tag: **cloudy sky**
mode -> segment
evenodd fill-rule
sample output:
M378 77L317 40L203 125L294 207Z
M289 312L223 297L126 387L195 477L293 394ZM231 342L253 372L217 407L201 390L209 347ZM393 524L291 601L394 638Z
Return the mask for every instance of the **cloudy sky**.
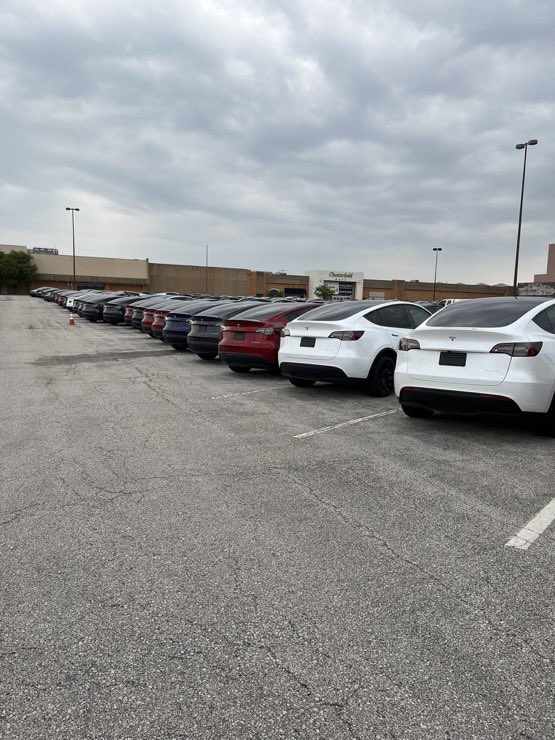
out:
M522 244L521 280L545 270L547 243L555 241L555 43L555 3L551 0L178 0L2 0L0 7L0 242L72 249L68 205L78 206L77 251L100 256L148 257L153 261L203 264L205 243L209 243L211 264L303 273L305 269L363 270L368 277L428 279L433 275L433 246L441 246L440 279L467 282L511 282L522 163L514 144L536 137L540 145L529 150Z

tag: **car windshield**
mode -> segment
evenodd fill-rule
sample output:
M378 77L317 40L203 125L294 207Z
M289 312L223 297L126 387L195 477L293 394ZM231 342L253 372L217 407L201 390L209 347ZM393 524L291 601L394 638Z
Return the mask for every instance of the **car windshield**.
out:
M303 315L302 320L313 321L334 321L348 318L366 309L374 308L385 303L382 301L353 301L343 302L336 304L327 304L308 312Z
M509 297L505 298L483 299L475 299L453 304L443 309L428 320L426 326L435 327L456 327L489 328L508 326L516 321L529 311L549 299L534 297L520 298Z

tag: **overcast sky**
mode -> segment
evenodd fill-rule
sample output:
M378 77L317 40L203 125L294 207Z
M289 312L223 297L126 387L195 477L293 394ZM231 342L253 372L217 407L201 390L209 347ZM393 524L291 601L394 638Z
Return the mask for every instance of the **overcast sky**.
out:
M2 0L0 7L0 242L71 249L71 224L65 205L77 206L77 250L81 254L146 258L152 261L203 264L205 243L209 244L211 264L304 273L305 269L363 270L367 277L421 279L433 278L433 246L442 246L439 279L466 282L511 282L523 157L514 144L536 137L540 145L529 149L522 243L521 280L545 271L548 242L555 242L554 171L555 139L555 3L551 0L275 0L156 0Z

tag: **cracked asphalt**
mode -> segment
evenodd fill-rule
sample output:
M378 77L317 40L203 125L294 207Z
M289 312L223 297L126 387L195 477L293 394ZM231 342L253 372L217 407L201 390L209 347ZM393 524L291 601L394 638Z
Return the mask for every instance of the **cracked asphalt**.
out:
M31 297L1 296L0 301L1 438L0 521L0 738L138 739L411 738L553 738L555 734L554 644L555 532L552 525L527 552L504 547L506 541L553 497L555 441L532 435L516 420L442 418L423 421L392 414L301 439L295 435L397 408L396 399L373 399L354 389L323 386L299 390L278 376L261 373L238 375L221 366L169 348L130 329L80 321L70 329L66 310Z

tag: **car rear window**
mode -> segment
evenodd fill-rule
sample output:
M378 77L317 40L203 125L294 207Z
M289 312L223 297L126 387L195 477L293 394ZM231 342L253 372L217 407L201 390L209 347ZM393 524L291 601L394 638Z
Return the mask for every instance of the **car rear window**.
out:
M473 299L452 304L432 316L427 322L426 326L439 327L455 327L490 328L508 326L516 321L529 311L549 298L507 298L503 299Z
M222 305L216 310L212 308L208 308L196 315L212 317L219 319L225 319L244 312L253 307L252 304L236 302L235 303Z
M350 317L368 308L372 308L381 305L379 301L348 301L335 304L328 304L314 309L304 314L303 319L314 321L331 321L345 319Z

